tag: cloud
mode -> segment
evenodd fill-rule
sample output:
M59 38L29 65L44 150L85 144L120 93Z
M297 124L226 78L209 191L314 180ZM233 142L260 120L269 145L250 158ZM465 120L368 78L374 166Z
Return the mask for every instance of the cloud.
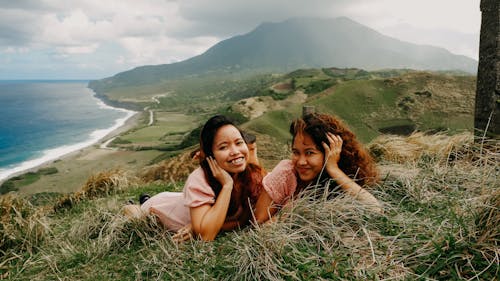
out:
M431 29L452 30L468 33L477 32L480 21L480 13L479 0L421 0L417 1L401 0L380 0L372 1L364 0L362 1L355 1L349 6L345 12L361 22L369 25L373 27L386 27L394 25L406 24L423 28Z
M201 53L211 46L218 42L218 39L214 37L198 37L178 40L173 38L165 37L150 37L146 38L136 37L124 37L119 40L120 44L127 50L127 55L119 58L120 63L125 63L124 62L135 65L146 64L156 64L160 61L167 63L171 63L179 61L179 57L187 58Z
M293 17L329 17L346 16L377 30L410 41L425 44L436 44L454 49L454 53L474 54L478 39L480 15L479 10L479 0L321 0L310 0L306 2L301 0L255 0L251 1L231 0L80 0L28 0L8 1L0 0L0 52L10 57L2 59L12 64L22 59L22 65L28 66L27 60L32 56L34 68L41 60L49 69L63 69L94 64L103 71L95 75L109 75L116 71L146 64L158 64L176 62L200 54L222 39L249 32L263 22L278 22ZM405 25L413 29L402 30ZM47 64L61 65L51 68ZM424 30L433 30L426 34ZM24 56L16 56L22 52Z
M269 1L263 0L243 1L221 0L179 0L179 14L189 22L189 26L181 27L183 33L196 36L202 34L206 34L224 38L248 32L263 22L280 22L292 17L336 17L341 15L344 8L351 0L310 0L306 2L299 0L279 0Z

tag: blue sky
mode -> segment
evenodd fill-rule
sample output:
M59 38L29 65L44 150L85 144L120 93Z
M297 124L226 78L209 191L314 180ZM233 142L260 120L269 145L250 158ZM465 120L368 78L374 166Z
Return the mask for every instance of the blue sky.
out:
M293 17L329 17L346 16L386 35L410 42L443 47L454 53L468 56L477 60L479 43L480 19L480 0L310 0L306 1L292 0L126 0L16 0L0 0L0 80L17 79L100 79L138 66L173 63L202 53L219 41L237 35L249 32L263 22L277 22Z

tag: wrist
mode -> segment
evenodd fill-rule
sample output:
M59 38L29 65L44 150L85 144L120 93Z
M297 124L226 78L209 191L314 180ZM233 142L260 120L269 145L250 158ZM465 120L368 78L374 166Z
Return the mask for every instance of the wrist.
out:
M335 179L336 178L343 175L345 173L337 166L331 166L327 167L327 172L330 176L331 177Z

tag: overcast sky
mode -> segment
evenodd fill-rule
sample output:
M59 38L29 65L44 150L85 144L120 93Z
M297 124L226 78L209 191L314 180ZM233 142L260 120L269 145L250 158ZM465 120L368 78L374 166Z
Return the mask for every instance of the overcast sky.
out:
M406 41L443 47L454 53L468 56L477 60L481 14L479 0L263 0L39 0L0 0L0 80L11 79L99 79L142 65L163 64L181 61L202 53L217 42L236 35L248 33L263 22L278 22L293 17L330 17L345 16L387 35Z

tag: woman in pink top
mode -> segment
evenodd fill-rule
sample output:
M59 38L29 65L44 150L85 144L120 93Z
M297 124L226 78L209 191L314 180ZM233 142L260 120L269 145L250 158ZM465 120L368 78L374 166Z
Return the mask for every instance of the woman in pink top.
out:
M183 192L164 192L151 197L140 206L142 213L156 215L165 227L173 231L177 231L188 225L188 229L204 240L213 240L221 230L230 230L250 223L252 204L256 202L262 188L263 171L259 166L247 163L248 155L248 149L239 129L226 117L219 115L213 117L206 122L201 131L200 138L200 167L191 173L186 181ZM134 206L127 207L125 213L133 214L138 212L133 210Z
M293 139L291 160L283 160L268 174L264 177L263 182L265 192L262 192L256 205L255 216L258 223L265 222L282 206L295 196L305 192L316 198L325 195L329 198L333 198L341 192L354 197L361 202L371 207L377 212L382 212L380 204L375 197L362 187L376 182L378 178L375 163L370 155L356 139L355 135L338 119L330 115L313 113L307 115L292 122L290 129Z

